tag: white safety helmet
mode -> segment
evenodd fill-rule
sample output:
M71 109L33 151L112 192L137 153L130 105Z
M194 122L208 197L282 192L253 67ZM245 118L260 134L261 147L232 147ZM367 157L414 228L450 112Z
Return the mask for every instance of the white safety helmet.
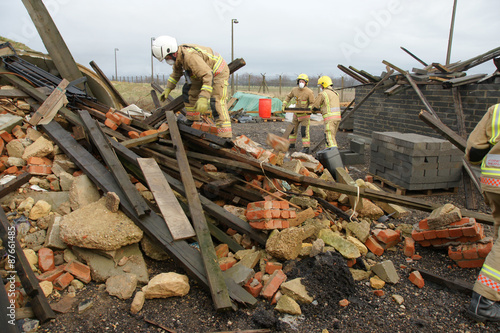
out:
M174 37L166 36L159 36L153 41L152 48L152 52L153 56L159 60L160 62L164 60L167 55L173 53L177 52L178 48L177 42Z

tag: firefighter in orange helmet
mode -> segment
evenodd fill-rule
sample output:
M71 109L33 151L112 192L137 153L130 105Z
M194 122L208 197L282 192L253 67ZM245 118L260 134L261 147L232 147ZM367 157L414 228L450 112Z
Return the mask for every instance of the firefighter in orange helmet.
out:
M232 138L232 131L230 118L226 107L228 79L230 72L227 64L220 54L214 52L211 48L192 44L184 44L178 45L175 38L168 36L160 36L153 41L152 50L152 55L160 61L166 60L167 63L173 67L173 71L168 80L166 88L161 96L161 100L165 100L177 84L182 75L186 75L186 81L191 82L187 93L188 97L185 105L188 120L192 122L200 121L202 116L213 116L211 111L215 110L217 114L217 118L216 123L219 137L228 138Z

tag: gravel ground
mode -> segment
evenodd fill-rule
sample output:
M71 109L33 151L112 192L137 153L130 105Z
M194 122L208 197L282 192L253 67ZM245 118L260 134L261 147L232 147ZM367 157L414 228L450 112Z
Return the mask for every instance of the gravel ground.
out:
M303 316L297 317L284 316L276 311L270 303L260 299L254 308L241 308L236 311L218 313L214 310L209 292L201 288L194 280L190 279L191 289L187 297L147 300L142 311L135 315L129 313L131 300L122 300L108 295L102 286L92 282L76 294L78 301L93 300L93 306L81 314L76 311L64 314L58 314L56 319L41 326L39 332L212 332L267 329L271 332L330 332L496 332L500 331L500 325L495 323L480 324L470 319L464 314L470 300L470 295L448 289L428 281L422 289L417 288L407 279L412 268L422 269L452 280L458 280L473 283L480 269L462 269L457 267L444 250L425 248L417 246L417 252L422 256L421 260L408 262L400 246L394 251L386 251L377 261L392 260L401 280L395 285L388 284L383 288L384 296L375 296L372 289L366 281L354 282L348 273L345 260L338 254L323 255L315 259L286 262L284 268L289 278L303 277L309 293L313 295L316 301L309 305L302 305ZM243 134L264 145L268 133L281 134L289 123L283 122L233 124L235 136ZM457 192L423 197L423 199L444 204L449 202L459 207L464 207L464 193L461 186ZM170 260L159 262L147 259L150 276L171 271L185 273ZM413 224L426 217L429 213L412 210L406 218L389 220L396 226L403 223ZM349 172L354 179L366 177L369 161L369 149L367 149L365 165L348 166ZM312 143L319 142L323 136L323 124L312 124L311 129ZM349 148L348 132L338 132L337 137L340 149ZM343 308L338 305L338 301L347 298L351 304ZM404 302L400 305L393 300L393 295L403 296ZM489 213L480 197L479 212ZM491 235L491 227L485 226L486 235ZM302 150L299 143L297 149Z

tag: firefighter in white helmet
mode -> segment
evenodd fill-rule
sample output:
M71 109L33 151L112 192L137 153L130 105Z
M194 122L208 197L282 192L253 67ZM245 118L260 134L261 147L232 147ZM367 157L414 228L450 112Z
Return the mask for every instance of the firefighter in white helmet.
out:
M319 110L321 111L323 117L324 123L325 148L337 147L336 135L341 119L340 100L337 92L333 90L333 84L331 78L328 76L323 76L318 79L318 85L322 91L317 96L312 106L313 112Z
M309 80L308 76L305 74L300 74L297 78L297 87L292 88L291 92L286 96L283 102L282 107L283 113L291 100L295 98L296 108L307 109L314 100L314 94L311 89L307 87ZM310 113L294 113L292 122L294 126L293 130L289 136L290 148L295 148L299 127L301 130L303 153L309 153L310 145L310 134L309 130L310 126Z
M202 116L212 116L210 109L216 111L217 115L216 123L219 137L232 138L232 132L230 119L226 105L228 80L230 72L227 64L220 54L214 52L211 48L192 44L184 44L178 45L175 38L168 36L160 36L153 41L152 50L152 55L160 61L165 60L169 65L173 66L173 71L167 82L166 88L160 97L163 102L175 87L182 75L186 75L186 81L191 83L188 90L185 105L188 120L191 122L200 121Z

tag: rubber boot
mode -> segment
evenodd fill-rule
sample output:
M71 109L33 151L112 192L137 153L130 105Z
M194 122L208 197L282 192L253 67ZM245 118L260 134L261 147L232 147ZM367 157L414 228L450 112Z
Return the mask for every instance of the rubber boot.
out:
M471 302L467 310L467 314L471 317L477 321L481 322L490 321L495 322L500 321L500 304L486 298L475 292L473 292Z
M294 143L290 143L289 148L290 149L295 149L295 144Z
M300 152L302 153L309 154L309 152L310 148L308 147L303 147L302 151Z

